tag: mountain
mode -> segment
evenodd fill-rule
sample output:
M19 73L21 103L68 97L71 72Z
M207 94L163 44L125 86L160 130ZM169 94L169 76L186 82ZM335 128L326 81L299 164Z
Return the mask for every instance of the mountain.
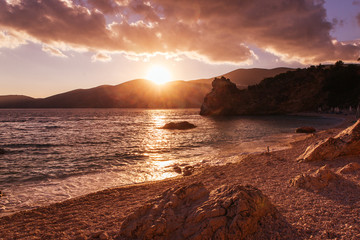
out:
M27 96L21 95L8 95L4 96L0 96L0 107L14 108L19 107L25 106L35 100L36 99Z
M238 86L236 87L242 88L246 87L250 85L254 85L260 83L263 79L276 76L276 75L290 71L295 70L291 68L280 67L282 68L266 69L257 68L247 69L238 69L228 73L218 76L216 77L220 77L223 76L229 79L232 79L230 80ZM207 83L211 84L214 78L208 78L210 79L206 79L194 80L194 82L201 83Z
M259 114L276 114L293 113L307 111L315 111L319 109L326 110L337 108L356 108L360 103L360 65L346 65L339 61L334 66L314 66L304 69L298 69L294 71L289 71L270 78L265 79L258 84L250 86L245 90L238 89L235 84L225 77L215 79L212 84L213 88L211 92L207 94L202 105L201 110L201 115L236 115Z
M187 81L174 81L162 85L158 85L150 81L142 79L136 79L115 86L105 85L89 89L79 89L40 99L36 99L24 96L13 97L7 96L0 97L0 107L3 108L200 108L205 96L211 89L211 83L212 79L207 79ZM285 72L292 69L286 68L277 68L275 69L239 69L223 75L226 76L231 76L239 86L246 86L250 83L258 83L265 77L274 76L281 72Z

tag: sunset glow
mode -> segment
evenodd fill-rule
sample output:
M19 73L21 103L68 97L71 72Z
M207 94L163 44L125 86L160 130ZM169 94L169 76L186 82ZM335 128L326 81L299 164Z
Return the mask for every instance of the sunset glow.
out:
M154 82L155 83L161 85L159 84L163 84L172 80L169 70L164 67L160 65L154 65L156 66L152 66L148 71L146 78L147 79Z

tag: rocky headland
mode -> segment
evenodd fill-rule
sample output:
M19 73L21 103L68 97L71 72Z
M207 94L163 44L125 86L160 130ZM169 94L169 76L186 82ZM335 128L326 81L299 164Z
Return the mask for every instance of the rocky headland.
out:
M304 69L299 69L280 74L274 77L265 79L258 84L250 86L246 89L242 90L238 89L230 80L224 77L214 79L211 92L206 95L199 114L208 116L227 115L285 114L290 113L322 111L331 111L340 112L340 109L346 109L350 111L356 111L360 103L360 65L346 65L340 61L334 65L330 66L314 66Z

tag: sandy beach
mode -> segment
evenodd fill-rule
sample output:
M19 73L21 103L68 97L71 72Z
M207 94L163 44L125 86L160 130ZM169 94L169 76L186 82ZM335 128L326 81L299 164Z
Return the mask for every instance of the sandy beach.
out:
M278 210L281 217L276 224L268 223L251 238L256 239L360 239L360 178L359 171L347 174L341 174L337 172L347 164L353 162L360 163L360 156L346 157L340 157L332 161L299 162L295 159L311 144L335 135L353 122L348 116L341 126L312 134L299 134L299 138L292 142L289 149L272 152L270 147L270 153L253 154L245 157L239 155L239 161L221 166L198 165L191 176L181 176L164 180L109 189L36 209L22 212L0 218L0 239L122 239L119 235L121 225L126 217L149 200L154 198L171 187L188 185L195 182L202 182L207 189L211 190L223 185L236 184L251 185L261 190L270 200ZM340 178L322 190L315 191L298 188L290 185L290 180L300 174L313 172L327 164L330 170L339 174Z

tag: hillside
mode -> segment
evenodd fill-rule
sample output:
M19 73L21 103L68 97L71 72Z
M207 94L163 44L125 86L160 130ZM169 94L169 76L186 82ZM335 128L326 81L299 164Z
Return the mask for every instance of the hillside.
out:
M329 110L332 108L342 108L349 109L349 107L356 108L360 102L360 65L345 65L340 61L334 65L325 67L320 65L316 67L314 66L304 69L299 69L280 74L274 77L265 79L258 84L250 86L245 90L238 89L229 79L223 78L214 80L212 91L206 96L201 109L201 114L206 115L233 115L256 114L277 114L301 112L306 111Z
M282 67L284 68L264 69L259 68L245 69L238 69L222 75L216 77L220 77L223 76L230 79L234 83L239 87L241 88L246 87L250 85L254 85L260 83L263 79L276 76L276 75L287 72L295 69L287 68ZM208 78L210 79L205 79L195 80L192 82L202 83L206 83L211 84L211 83L214 78Z
M13 99L8 96L0 97L0 107L3 108L200 108L205 96L211 89L211 83L212 79L208 79L188 81L176 81L167 83L159 86L150 81L141 79L137 79L120 84L115 86L105 85L89 89L79 89L59 94L41 99L34 99L29 97L23 96ZM274 76L279 73L284 72L291 69L285 68L278 68L274 69L239 69L223 75L233 77L240 86L246 86L250 83L258 83L265 77Z
M23 107L29 104L35 100L36 99L27 96L19 95L7 95L5 96L0 96L0 107L6 107L10 108Z

